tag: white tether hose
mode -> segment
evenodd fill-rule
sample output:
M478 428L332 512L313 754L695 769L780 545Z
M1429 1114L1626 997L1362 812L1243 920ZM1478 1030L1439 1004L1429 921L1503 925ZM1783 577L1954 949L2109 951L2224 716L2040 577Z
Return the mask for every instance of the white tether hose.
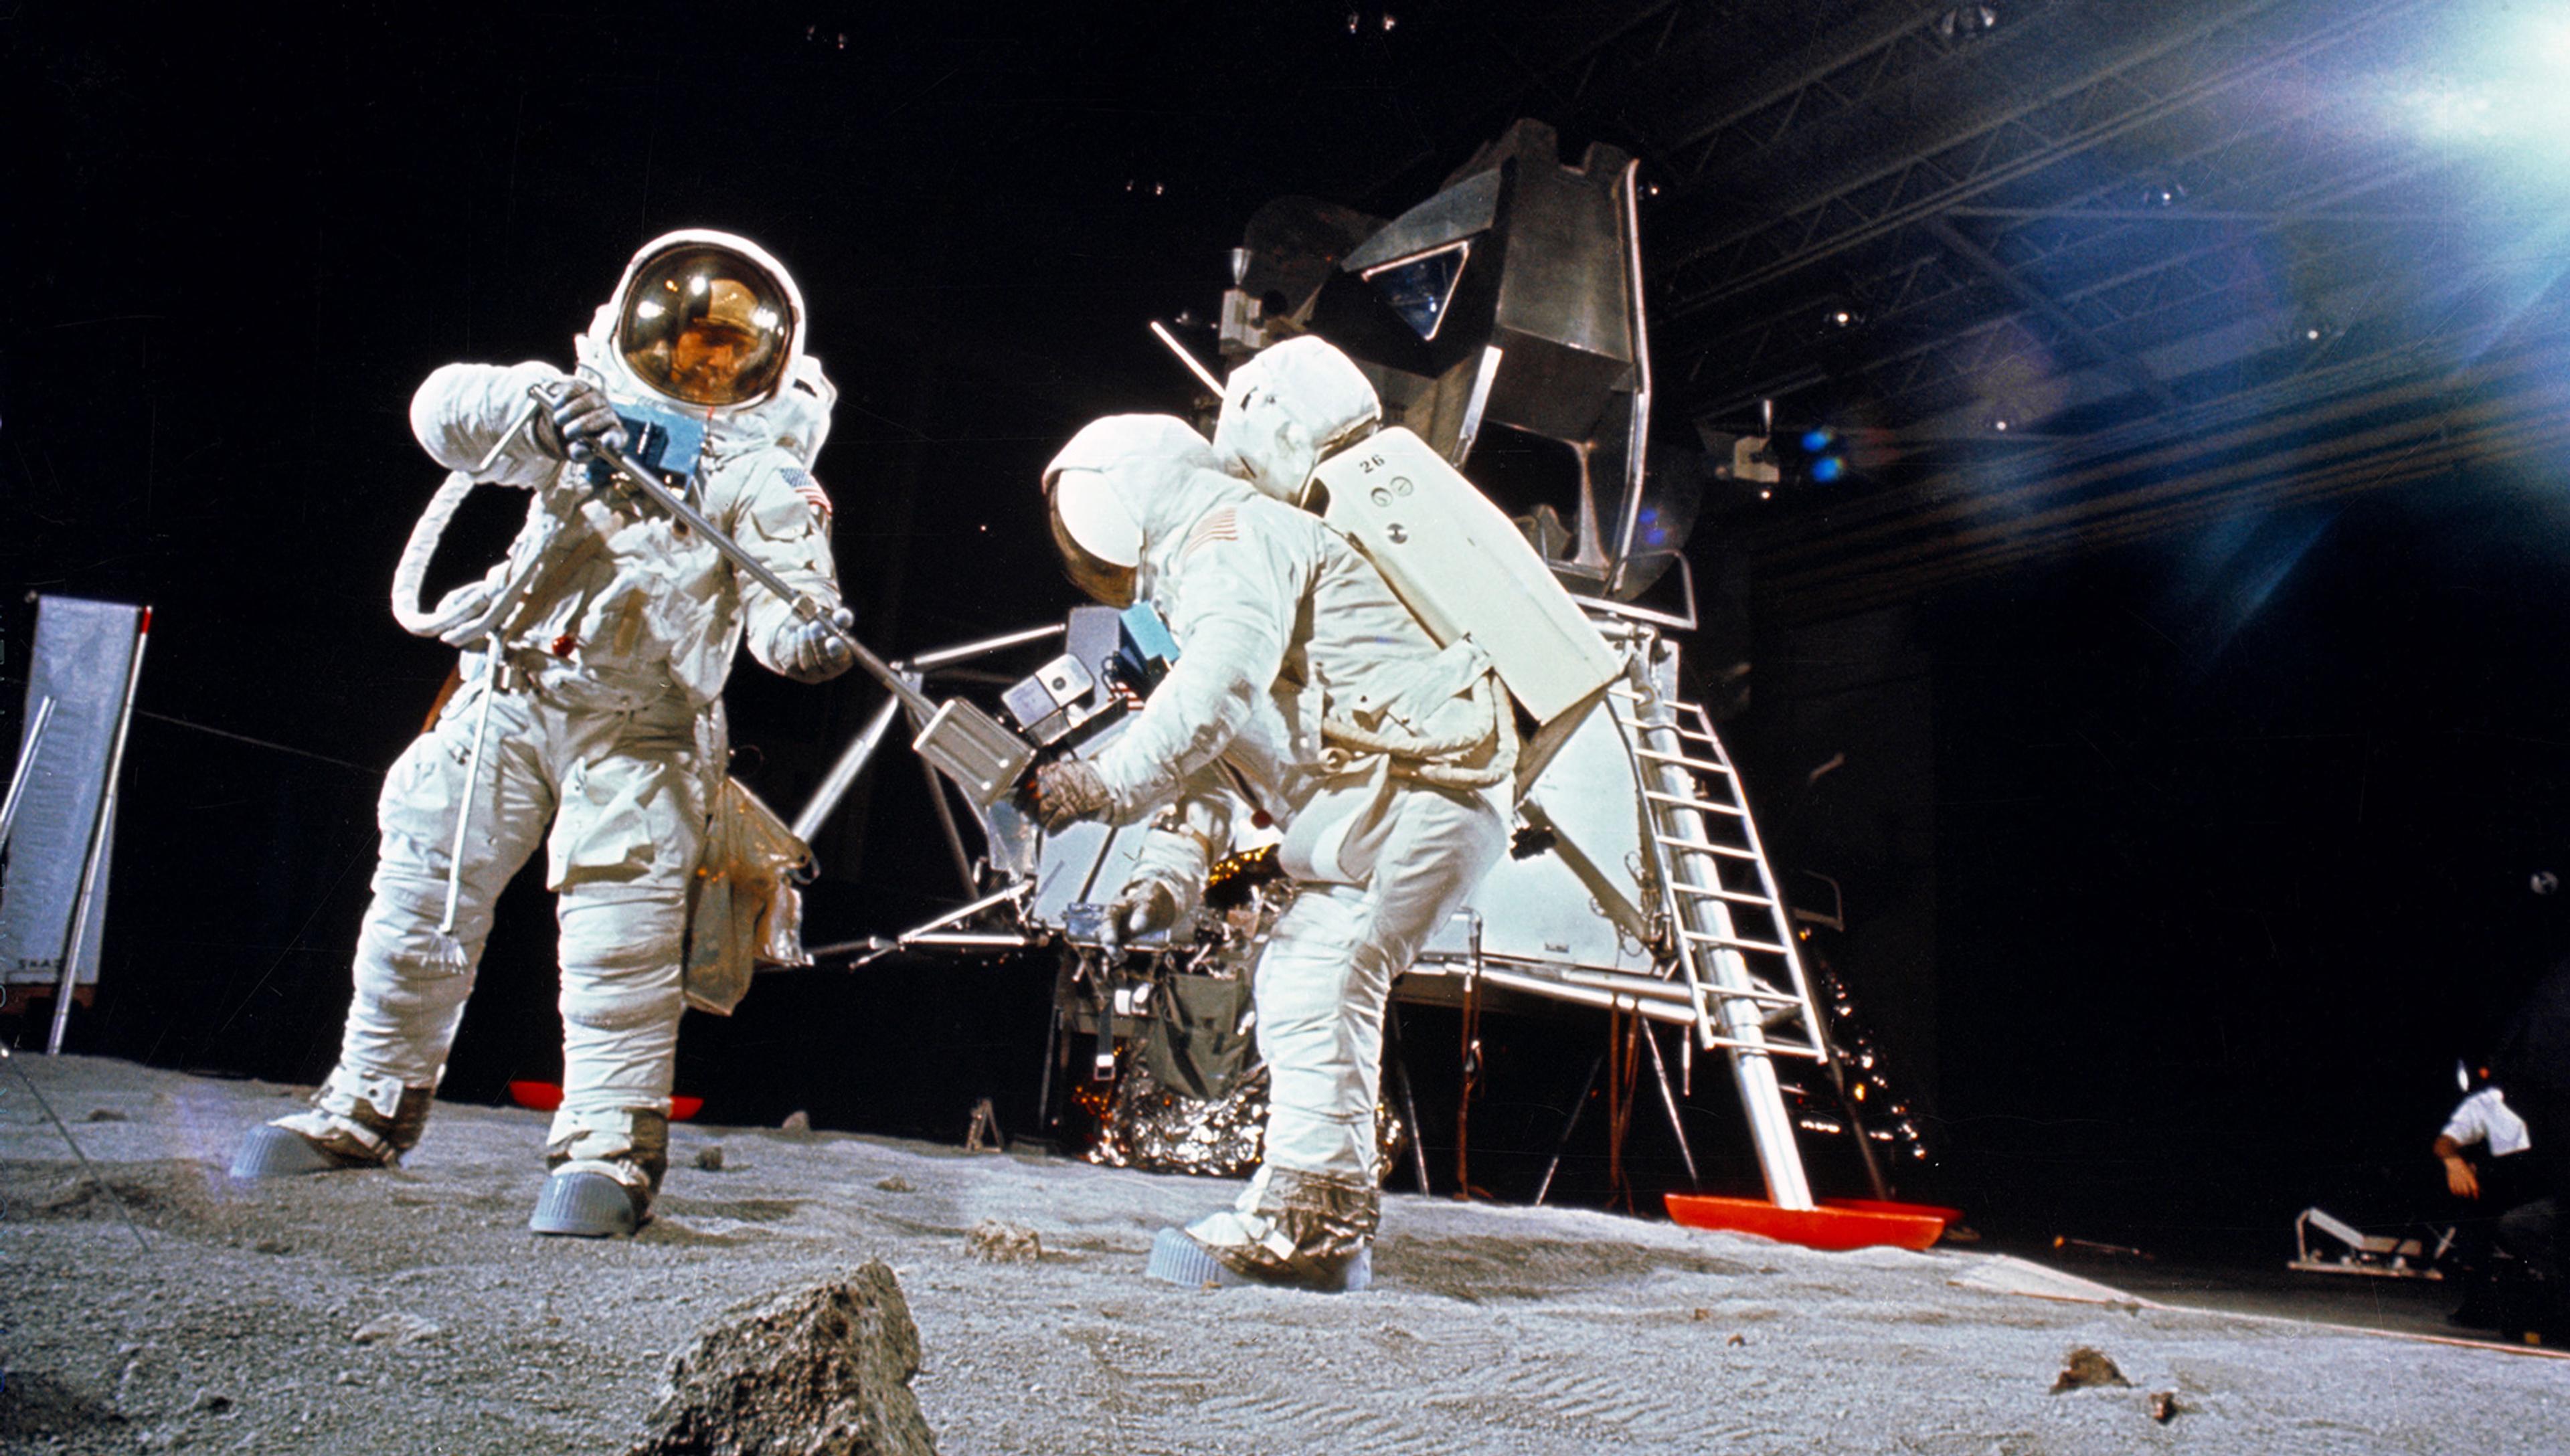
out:
M425 609L419 600L425 576L445 530L477 483L471 473L459 470L449 473L416 523L396 566L391 593L391 609L398 623L413 635L440 639L468 623L473 615L469 599L464 608L442 616Z
M415 524L397 564L391 591L391 609L398 623L414 634L461 644L473 642L488 634L514 602L525 573L512 580L482 608L478 622L469 600L442 616L423 607L419 600L427 570L448 525L471 491L534 418L539 403L531 397L474 469L450 471Z

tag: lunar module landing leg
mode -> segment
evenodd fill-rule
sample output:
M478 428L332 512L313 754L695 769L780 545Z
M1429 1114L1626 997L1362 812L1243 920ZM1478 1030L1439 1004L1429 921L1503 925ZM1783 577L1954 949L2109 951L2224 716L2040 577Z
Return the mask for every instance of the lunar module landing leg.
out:
M1698 1045L1724 1049L1732 1066L1771 1202L1781 1209L1807 1210L1815 1207L1772 1059L1780 1055L1826 1060L1819 1019L1791 939L1774 880L1727 756L1701 706L1672 700L1647 685L1610 688L1610 703L1639 770L1648 837L1644 853L1669 946L1688 992ZM1762 910L1778 928L1775 941L1749 937L1735 924L1734 906ZM1762 977L1750 969L1751 952L1781 961L1782 977ZM1736 843L1715 841L1711 827L1719 820L1737 825ZM1730 792L1709 796L1699 774ZM1725 862L1737 867L1728 883L1723 874ZM1732 889L1745 873L1748 885Z
M1644 858L1677 968L1688 990L1696 1045L1726 1051L1769 1195L1766 1202L1674 1193L1665 1198L1672 1219L1683 1224L1753 1233L1819 1248L1848 1248L1887 1243L1923 1250L1940 1237L1949 1212L1871 1201L1814 1202L1774 1064L1780 1055L1832 1066L1832 1056L1776 881L1735 770L1705 709L1664 691L1655 673L1610 689L1609 701L1640 778L1647 837ZM1858 1130L1858 1147L1873 1173L1873 1153Z
M1730 756L1706 711L1678 696L1678 644L1636 610L1584 603L1623 669L1570 725L1519 803L1520 818L1538 834L1523 854L1497 865L1458 917L1465 927L1434 939L1395 997L1453 1004L1475 988L1611 1011L1640 1021L1620 1042L1654 1081L1692 1179L1695 1171L1667 1061L1688 1081L1695 1052L1720 1050L1730 1068L1768 1197L1762 1200L1679 1193L1666 1196L1671 1217L1682 1223L1751 1232L1817 1247L1926 1246L1940 1235L1945 1216L1875 1200L1816 1200L1779 1064L1804 1063L1834 1081L1838 1064L1796 940L1794 920ZM1852 1130L1879 1195L1885 1187L1860 1127ZM1664 1058L1657 1037L1662 1026L1683 1031L1677 1056ZM1620 1113L1609 1144L1620 1145Z

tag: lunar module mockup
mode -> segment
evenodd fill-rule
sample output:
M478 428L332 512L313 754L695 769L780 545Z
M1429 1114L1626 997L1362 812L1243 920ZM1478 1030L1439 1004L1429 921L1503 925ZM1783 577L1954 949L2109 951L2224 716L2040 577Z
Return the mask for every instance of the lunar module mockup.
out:
M1932 1216L1816 1210L1779 1064L1824 1087L1839 1080L1824 992L1820 1002L1739 776L1708 713L1680 693L1678 638L1696 625L1684 546L1703 451L1686 430L1654 442L1632 161L1602 145L1568 168L1548 127L1521 120L1422 203L1389 220L1303 197L1272 201L1250 220L1219 315L1218 346L1231 364L1292 336L1319 334L1358 362L1383 400L1385 429L1319 464L1314 509L1368 555L1440 642L1473 635L1514 698L1522 734L1513 847L1395 986L1395 1002L1451 1004L1470 1018L1495 1000L1588 1008L1611 1015L1610 1053L1650 1075L1691 1173L1680 1105L1700 1053L1727 1060L1763 1171L1767 1202L1696 1200L1757 1209L1760 1230L1814 1242L1915 1242L1936 1237ZM1101 1127L1094 1157L1145 1166L1233 1173L1257 1161L1258 1073L1246 1029L1257 944L1290 888L1272 876L1273 850L1252 830L1216 868L1202 910L1168 934L1119 944L1101 907L1122 887L1146 829L1082 825L1047 836L999 797L964 783L938 803L949 843L976 883L973 902L904 934L814 951L825 962L917 949L969 953L1058 945L1056 1043L1045 1068L1047 1105L1080 1102ZM1066 621L896 662L914 689L946 667L1016 653L1053 655L1005 695L1003 712L1039 752L1076 751L1112 734L1174 650L1146 608L1078 607ZM934 732L916 691L888 701L848 748L793 828L809 839L890 733L908 698L913 732ZM1881 1199L1881 1153L1915 1150L1909 1123L1873 1130L1847 1118ZM1396 1054L1385 1127L1419 1124Z

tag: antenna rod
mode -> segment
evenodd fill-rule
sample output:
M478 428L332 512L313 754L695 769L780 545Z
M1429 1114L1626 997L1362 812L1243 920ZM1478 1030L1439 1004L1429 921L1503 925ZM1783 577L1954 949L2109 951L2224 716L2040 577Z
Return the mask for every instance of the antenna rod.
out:
M1211 372L1158 321L1154 320L1148 324L1151 331L1218 400L1225 395L1224 387Z

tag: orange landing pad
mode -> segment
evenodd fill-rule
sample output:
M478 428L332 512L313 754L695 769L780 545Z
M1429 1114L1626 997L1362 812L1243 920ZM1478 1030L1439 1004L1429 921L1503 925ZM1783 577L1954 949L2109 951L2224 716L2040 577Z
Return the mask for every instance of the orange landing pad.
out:
M1762 1200L1672 1193L1664 1199L1671 1219L1682 1226L1743 1233L1826 1251L1843 1251L1876 1246L1891 1246L1920 1251L1935 1243L1955 1210L1869 1200L1832 1200L1814 1210L1785 1210Z
M1948 1225L1960 1223L1964 1215L1961 1210L1947 1207L1866 1199L1825 1198L1818 1200L1825 1208L1933 1217Z
M548 1112L558 1109L563 1099L563 1088L557 1083L514 1080L507 1084L512 1100L522 1107L532 1110ZM669 1116L671 1121L688 1121L701 1110L703 1099L696 1097L672 1095Z

